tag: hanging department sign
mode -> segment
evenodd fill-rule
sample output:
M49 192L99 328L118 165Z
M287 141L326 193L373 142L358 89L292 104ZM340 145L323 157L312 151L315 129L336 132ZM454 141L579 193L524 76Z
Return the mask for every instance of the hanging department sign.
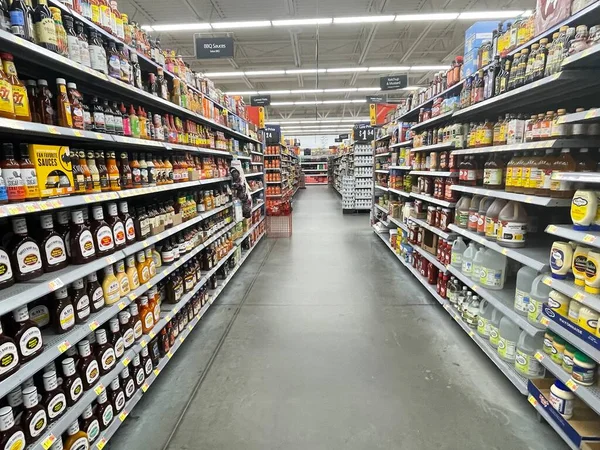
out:
M251 102L251 106L269 106L271 102L271 96L269 95L262 95L260 96L251 96L250 98Z
M229 37L208 37L197 34L194 37L195 53L197 59L210 59L229 58L233 58L234 54L234 45L233 38Z
M366 102L370 104L376 104L387 103L387 96L385 95L369 95L371 96L366 96Z
M398 75L392 76L380 77L380 87L382 91L390 90L394 90L401 89L407 87L408 83L408 75Z

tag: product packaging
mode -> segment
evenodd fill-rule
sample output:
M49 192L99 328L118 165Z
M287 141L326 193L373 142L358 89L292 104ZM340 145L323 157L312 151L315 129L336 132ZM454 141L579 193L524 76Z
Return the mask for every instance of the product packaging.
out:
M72 169L69 147L64 146L29 144L29 155L31 160L35 166L39 190L41 197L49 197L69 195L74 192Z

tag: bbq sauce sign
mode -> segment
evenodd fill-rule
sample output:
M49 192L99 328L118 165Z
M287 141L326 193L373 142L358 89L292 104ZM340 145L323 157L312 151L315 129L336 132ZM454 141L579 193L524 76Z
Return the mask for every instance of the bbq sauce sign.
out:
M198 59L210 59L229 58L233 58L234 54L234 45L233 38L229 37L202 37L196 34L194 38L196 57Z
M356 123L353 128L354 136L354 141L371 142L374 138L374 130L372 126L368 123Z
M280 143L281 139L281 130L280 125L274 125L266 124L264 130L266 144L276 144Z

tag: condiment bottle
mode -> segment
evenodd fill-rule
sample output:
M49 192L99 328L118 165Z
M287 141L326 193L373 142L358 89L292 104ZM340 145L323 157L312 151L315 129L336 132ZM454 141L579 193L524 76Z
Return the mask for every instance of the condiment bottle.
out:
M72 407L81 397L84 391L82 379L76 370L75 361L73 358L66 358L61 363L64 376L62 386L66 394L67 404Z
M117 279L114 274L112 265L108 265L108 266L104 268L104 278L102 284L103 291L104 295L105 304L109 306L119 301L121 297L120 296L120 287Z
M99 366L98 362L91 353L90 343L87 339L79 342L77 347L79 352L80 358L79 368L82 378L83 387L86 391L93 388L100 376Z
M17 329L13 337L18 349L20 362L23 363L30 361L40 354L43 350L43 344L41 332L36 324L29 317L29 313L26 305L16 309L13 313L13 317L17 327Z
M115 248L115 241L111 227L104 220L103 210L101 205L93 205L92 210L94 219L91 225L91 232L94 237L94 240L98 256L105 256L114 252Z
M15 116L16 120L31 121L31 113L29 107L29 102L27 90L24 84L19 79L13 60L13 55L8 53L0 53L0 57L3 64L4 73L8 81L12 86L12 93ZM5 94L0 94L1 97Z
M561 151L559 156L554 159L552 166L552 179L550 189L550 196L557 198L571 198L574 193L572 183L568 181L560 180L560 174L566 172L573 172L576 168L576 163L572 156L569 148L563 148Z
M94 442L100 433L100 423L98 419L94 414L91 403L84 410L81 417L81 430L87 435L89 442Z
M135 382L131 376L127 367L126 366L120 374L121 380L121 385L123 386L123 390L126 398L128 401L133 396L136 390L136 386Z
M108 428L109 425L111 424L114 417L114 412L112 404L108 401L107 392L105 389L98 397L96 411L96 413L99 418L100 424L100 428L102 431Z
M135 266L135 257L132 255L126 258L126 266L127 264L126 274L128 279L130 290L135 290L140 286L138 272Z
M67 437L64 442L64 450L85 450L89 449L90 445L87 434L80 430L78 421L76 419L69 427L67 431Z
M86 194L86 188L85 179L82 168L79 162L78 151L73 151L70 157L72 166L73 186L74 193L79 194Z
M30 280L43 274L43 267L41 254L39 246L33 239L28 236L27 224L24 218L21 217L13 219L13 230L14 234L7 249L9 253L12 268L14 272L15 279L20 282Z
M132 172L129 163L128 156L126 152L122 152L120 155L119 174L120 189L133 189L133 183Z
M14 119L16 118L14 103L14 98L12 90L13 85L2 68L0 66L0 116L5 118Z
M148 347L144 347L141 352L140 355L142 366L143 366L146 378L147 378L152 374L153 368L153 362L150 356L149 357L149 352Z
M58 125L65 127L72 128L73 124L71 105L68 95L66 85L66 80L62 78L56 78L57 88L57 105Z
M119 285L119 293L120 297L126 296L130 291L130 287L128 278L125 272L125 265L123 259L115 264L116 270L116 275L117 281Z
M84 264L96 258L96 250L94 242L94 239L90 230L85 224L82 210L74 210L71 214L70 246L69 246L71 253L71 260L73 264Z
M109 325L111 333L109 342L112 346L114 348L115 356L117 360L123 355L125 349L123 337L119 325L119 318L113 318L109 321Z
M136 389L139 389L143 384L145 380L146 376L144 370L144 368L141 363L140 355L136 354L133 360L133 377L135 384ZM143 348L147 350L147 346Z
M104 375L110 371L115 366L116 362L115 352L112 346L108 342L106 330L102 329L98 329L95 333L96 339L96 349L95 351L98 362L99 362L100 374Z
M106 192L110 191L109 181L108 176L108 171L105 160L105 156L103 151L98 151L100 152L95 152L95 157L96 165L98 169L99 177L100 188L102 192Z
M17 371L20 366L20 359L17 347L14 341L5 335L4 334L0 323L0 347L2 350L0 354L2 363L0 366L0 380L5 379ZM2 414L0 412L0 429L1 427L1 418Z
M6 397L8 405L11 407L14 415L15 421L17 424L21 424L22 414L24 410L22 388L19 384L14 390L10 391Z
M149 281L150 277L150 270L146 261L145 255L144 251L139 251L141 252L136 253L136 257L138 276L140 284L144 284Z
M94 193L94 183L90 168L89 167L86 160L84 150L79 150L81 151L75 152L78 156L79 162L79 167L81 168L81 172L83 176L85 193Z
M38 4L33 12L33 20L36 38L36 43L40 46L58 54L57 37L54 20L47 5L47 0L38 0Z
M111 383L109 389L110 389L109 398L113 406L114 412L115 414L119 414L123 409L125 405L126 400L125 395L123 391L120 386L119 379L117 376Z
M96 163L96 158L95 160L94 152L88 150L87 155L87 166L89 170L92 181L92 192L101 192L100 174L99 169Z
M9 202L21 202L25 200L26 196L26 192L25 187L21 173L21 166L14 158L14 154L13 145L9 143L2 144L3 154L3 158L0 163L0 167L2 171L2 176L5 181L8 199Z
M96 272L93 272L87 276L87 294L90 301L90 308L92 313L97 312L104 307L105 303L103 290L97 280L97 276Z
M67 400L63 389L58 384L56 371L54 370L43 373L43 382L45 393L43 394L41 402L43 403L47 417L49 422L52 422L57 419L63 414L67 407Z
M56 125L55 118L55 112L51 93L49 89L47 80L41 79L37 80L38 90L38 94L36 98L36 108L40 115L40 123L48 125Z
M70 331L75 325L75 315L74 308L66 287L63 287L54 292L55 300L52 311L53 313L53 320L55 331L60 334Z
M45 272L52 272L66 267L68 263L65 244L61 235L54 230L52 215L50 214L45 214L40 217L41 232L40 241L40 248L43 249L42 254L42 262Z
M133 219L129 214L128 209L128 205L126 201L120 201L119 204L119 216L121 220L124 225L127 245L133 244L136 240L136 236L135 225Z
M103 102L102 107L104 111L105 121L106 132L110 134L114 134L115 132L115 120L113 112L109 105L108 100L104 99Z
M116 203L110 202L107 205L108 218L107 216L106 222L110 228L112 234L114 238L114 245L115 251L125 247L127 243L125 228L123 223L118 215L117 207Z
M27 144L23 143L19 145L19 161L21 176L23 180L23 184L25 191L25 200L37 200L40 198L40 194L35 166L32 162L29 157Z
M154 322L154 317L153 310L150 306L148 301L148 297L144 295L145 296L140 296L139 300L140 308L140 316L142 321L143 333L148 335L153 328L155 323Z
M75 311L75 322L78 324L85 323L86 319L90 316L91 310L90 303L90 299L86 291L83 278L75 280L71 285L72 293L72 301Z
M154 277L156 274L156 267L154 259L152 255L152 249L153 248L149 247L145 249L145 256L150 276L150 278Z
M9 406L0 408L0 448L10 450L20 450L26 447L25 435L22 429L19 425L15 424L15 420L13 416L13 409Z
M129 308L129 312L131 317L131 321L132 327L134 334L134 340L138 340L143 334L143 330L142 321L139 313L137 304L134 301Z
M42 406L38 404L38 394L35 386L29 386L23 390L23 401L25 409L22 415L21 422L25 435L26 443L31 444L41 437L42 434L48 426L48 418L45 410Z

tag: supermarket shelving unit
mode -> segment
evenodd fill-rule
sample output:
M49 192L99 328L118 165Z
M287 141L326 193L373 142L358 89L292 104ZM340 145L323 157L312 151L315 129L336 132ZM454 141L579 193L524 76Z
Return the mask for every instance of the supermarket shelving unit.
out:
M300 156L300 164L301 168L306 180L307 176L309 178L305 182L306 185L327 185L329 182L329 161L327 155L311 155L309 156Z

